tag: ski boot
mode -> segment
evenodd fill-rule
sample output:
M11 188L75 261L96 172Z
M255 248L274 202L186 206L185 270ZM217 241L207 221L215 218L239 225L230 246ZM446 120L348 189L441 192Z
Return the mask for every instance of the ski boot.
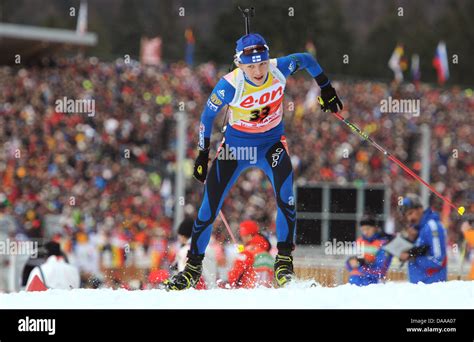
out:
M295 278L295 274L293 268L293 258L291 255L292 248L282 248L279 242L278 247L278 253L275 260L274 267L274 274L275 280L278 286L281 287L285 286Z
M200 279L202 271L202 262L204 255L193 255L188 252L188 260L183 271L180 272L164 282L165 288L168 290L173 290L178 291L196 287Z

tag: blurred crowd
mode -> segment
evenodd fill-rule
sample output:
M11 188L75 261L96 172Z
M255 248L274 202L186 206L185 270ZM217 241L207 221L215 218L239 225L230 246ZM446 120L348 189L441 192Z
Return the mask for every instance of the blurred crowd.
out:
M180 63L156 67L142 66L136 61L106 63L94 58L64 58L29 68L0 67L0 213L16 218L10 233L18 238L43 238L54 225L53 238L61 241L64 251L74 256L85 273L100 273L91 258L103 258L111 268L126 265L129 250L141 251L151 269L167 269L174 257L172 224L174 203L174 172L178 167L184 169L187 179L185 215L194 216L201 199L202 185L191 178L197 143L200 114L214 85L227 70L219 70L211 62L192 68ZM334 79L333 84L345 105L342 115L358 125L376 141L416 171L421 171L420 126L425 122L431 129L431 168L430 183L457 205L466 205L468 213L474 210L474 160L472 149L474 142L474 96L471 89L408 84L396 85L379 82ZM419 185L368 143L363 141L330 114L321 112L316 99L320 92L314 81L301 72L287 80L285 103L285 128L297 183L304 184L319 181L336 182L383 183L391 187L391 207L395 217L398 198L408 192L418 192ZM240 177L224 204L225 214L234 228L242 220L255 219L267 234L274 232L276 209L271 184L260 170L249 170ZM186 163L176 165L176 127L174 114L184 110L188 117ZM390 96L395 99L420 99L420 115L381 112L381 101ZM95 113L61 113L56 110L56 101L65 97L72 99L95 99ZM445 213L444 219L448 227L450 244L460 240L459 222L436 199L432 204ZM225 114L216 118L212 147L219 143ZM228 241L218 219L215 239L221 242Z

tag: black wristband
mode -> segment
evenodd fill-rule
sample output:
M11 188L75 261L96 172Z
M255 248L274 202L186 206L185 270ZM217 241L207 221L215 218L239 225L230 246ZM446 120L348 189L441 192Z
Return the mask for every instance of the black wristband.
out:
M324 87L331 84L327 76L326 76L323 71L322 73L315 77L315 79L317 83L320 87Z

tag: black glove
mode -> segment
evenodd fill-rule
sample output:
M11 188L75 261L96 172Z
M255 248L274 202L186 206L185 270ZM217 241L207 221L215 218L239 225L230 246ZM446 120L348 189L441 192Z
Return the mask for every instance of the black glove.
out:
M199 181L203 183L205 182L207 176L209 157L209 148L203 150L199 150L199 152L198 156L195 161L194 168L193 176Z
M414 258L422 256L425 256L429 251L429 246L427 245L421 245L423 246L414 247L408 251L410 258Z
M334 113L338 112L343 109L343 105L339 98L338 97L334 88L329 84L328 85L321 89L321 95L318 99L319 102L323 111L326 112L330 111Z
M325 112L331 111L335 113L343 109L343 105L341 101L338 97L335 90L331 85L329 80L327 76L323 72L315 77L316 82L321 88L321 95L318 99L322 109Z

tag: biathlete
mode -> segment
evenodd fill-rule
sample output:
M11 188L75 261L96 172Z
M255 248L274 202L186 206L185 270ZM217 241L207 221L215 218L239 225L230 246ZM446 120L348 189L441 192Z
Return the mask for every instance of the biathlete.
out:
M284 133L283 116L283 101L286 78L298 71L304 69L313 77L321 89L320 105L323 111L337 112L344 107L332 85L315 58L310 53L296 53L280 58L270 59L268 46L264 38L256 33L250 33L240 38L237 42L234 61L238 68L222 77L213 90L202 113L199 131L199 153L194 166L194 177L205 184L203 199L193 226L191 244L186 265L184 270L165 282L169 290L181 290L195 287L199 281L202 271L202 261L211 236L212 225L218 214L228 192L240 174L249 167L257 167L264 171L271 182L273 187L277 205L276 232L278 253L274 264L274 275L277 286L283 286L294 278L292 251L294 250L296 214L293 190L293 171ZM218 112L227 104L229 117L223 141L208 173L210 139L214 120ZM257 160L232 158L223 149L236 149L239 148L255 148Z

